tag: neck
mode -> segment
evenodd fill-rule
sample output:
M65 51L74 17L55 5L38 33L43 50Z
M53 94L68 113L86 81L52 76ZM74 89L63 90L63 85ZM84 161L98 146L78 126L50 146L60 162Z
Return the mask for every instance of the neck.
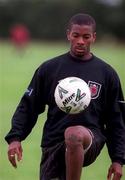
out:
M74 56L72 57L80 59L84 61L85 61L89 60L92 56L92 54L90 53L86 54L82 56L77 56L72 53L72 51L70 51L71 56Z

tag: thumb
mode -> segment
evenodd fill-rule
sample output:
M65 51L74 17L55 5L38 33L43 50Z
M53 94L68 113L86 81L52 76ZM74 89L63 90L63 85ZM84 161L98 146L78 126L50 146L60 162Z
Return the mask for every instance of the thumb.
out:
M17 159L18 161L22 160L22 155L23 149L22 151L22 146L21 146L17 148Z

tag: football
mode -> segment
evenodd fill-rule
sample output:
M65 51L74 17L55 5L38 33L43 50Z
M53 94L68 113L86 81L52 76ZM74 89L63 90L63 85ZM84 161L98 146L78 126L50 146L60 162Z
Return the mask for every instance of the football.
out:
M55 101L57 105L59 108L60 109L66 113L72 114L76 114L81 112L85 110L89 105L91 100L91 93L87 83L83 80L77 77L68 77L64 79L63 79L60 81L59 82L55 89L54 95Z

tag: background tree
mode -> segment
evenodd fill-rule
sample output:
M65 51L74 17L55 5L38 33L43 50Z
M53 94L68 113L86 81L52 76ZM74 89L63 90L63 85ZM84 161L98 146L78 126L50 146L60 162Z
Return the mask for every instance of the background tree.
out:
M123 41L125 40L125 35L124 31L125 27L125 1L121 0L121 2L116 6L112 6L108 4L102 2L102 0L79 0L75 1L69 0L27 0L8 0L4 1L0 0L0 36L6 38L9 36L9 28L14 24L18 23L22 23L26 25L29 29L33 38L40 39L47 39L51 40L56 39L63 39L65 36L65 28L68 21L71 16L76 13L82 12L91 14L95 18L97 23L97 27L98 37L107 36L111 35Z

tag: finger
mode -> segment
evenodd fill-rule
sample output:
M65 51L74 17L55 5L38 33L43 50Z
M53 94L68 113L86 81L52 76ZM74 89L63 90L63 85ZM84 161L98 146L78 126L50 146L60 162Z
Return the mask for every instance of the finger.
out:
M16 152L15 150L8 150L8 158L10 162L13 166L14 167L16 168L17 167L16 160L15 156Z
M10 154L9 156L9 160L13 167L17 168L16 159L14 154Z
M107 180L111 180L112 174L112 170L110 168L108 172Z
M18 148L16 149L17 155L17 159L18 161L22 160L22 148Z
M119 174L114 174L113 179L111 180L120 180L121 179L121 175Z

